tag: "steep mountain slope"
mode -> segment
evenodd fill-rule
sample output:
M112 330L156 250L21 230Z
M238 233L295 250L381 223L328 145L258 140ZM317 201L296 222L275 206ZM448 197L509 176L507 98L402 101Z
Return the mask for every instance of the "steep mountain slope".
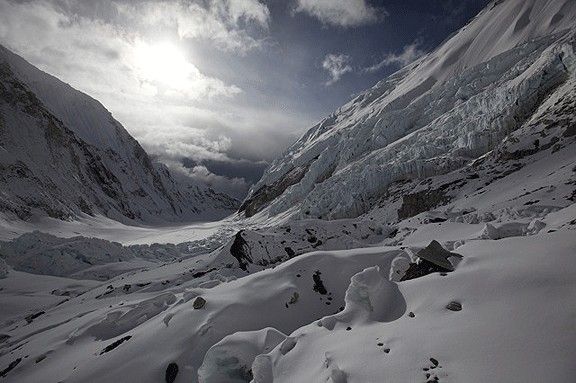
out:
M4 48L0 47L0 186L0 211L21 219L29 219L35 215L46 215L60 219L69 219L83 214L94 215L100 214L122 222L170 222L218 217L229 213L235 206L235 201L200 185L179 185L174 181L167 168L153 163L142 148L99 102L40 71Z
M240 208L249 217L267 208L264 215L274 215L288 211L297 217L326 218L354 217L369 211L394 182L443 174L470 164L476 159L496 148L508 134L524 126L547 98L570 79L576 69L574 26L576 3L570 0L508 0L493 2L466 26L434 51L361 94L310 130L279 159L272 164Z

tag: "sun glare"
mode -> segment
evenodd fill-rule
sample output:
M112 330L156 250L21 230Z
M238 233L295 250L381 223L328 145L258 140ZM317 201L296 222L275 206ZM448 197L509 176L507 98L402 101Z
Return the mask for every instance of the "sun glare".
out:
M144 80L164 85L171 88L179 88L192 72L195 67L187 61L185 55L180 51L176 45L168 42L154 44L142 43L136 48L136 65L139 74Z

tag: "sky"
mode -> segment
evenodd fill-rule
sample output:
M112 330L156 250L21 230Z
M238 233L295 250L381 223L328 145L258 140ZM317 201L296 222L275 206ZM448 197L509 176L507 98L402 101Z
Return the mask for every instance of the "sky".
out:
M99 100L142 145L151 156L177 172L194 178L241 199L259 178L267 165L309 128L357 94L434 48L482 9L489 0L115 0L0 0L0 43L38 67Z

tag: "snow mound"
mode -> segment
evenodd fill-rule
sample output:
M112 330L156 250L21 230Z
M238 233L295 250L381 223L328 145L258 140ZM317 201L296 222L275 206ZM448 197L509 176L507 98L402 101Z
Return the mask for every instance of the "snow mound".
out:
M383 277L378 266L366 268L366 269L352 277L345 296L345 308L341 313L328 317L322 319L319 323L324 327L330 330L334 329L335 323L355 324L370 321L387 322L395 319L402 315L405 309L405 302L397 286L397 284Z
M256 356L270 352L274 348L287 337L284 334L272 328L265 328L260 330L247 332L239 332L228 336L210 348L205 356L202 364L198 371L198 383L221 383L225 382L234 383L250 382L253 378L252 365Z

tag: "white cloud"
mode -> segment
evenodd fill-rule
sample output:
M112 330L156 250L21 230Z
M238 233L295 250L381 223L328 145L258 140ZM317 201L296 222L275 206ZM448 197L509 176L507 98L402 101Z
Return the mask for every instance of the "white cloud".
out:
M0 43L26 59L39 68L57 77L102 102L150 154L169 165L173 165L184 159L227 161L231 145L230 135L217 133L243 129L247 126L257 130L267 123L253 110L236 106L238 94L242 92L239 87L204 73L194 64L194 40L206 40L229 54L242 54L261 46L263 40L253 36L255 28L266 34L270 18L268 8L258 0L139 1L113 0L70 1L50 0L32 0L24 2L0 0ZM225 185L224 179L196 172L194 178L210 180L214 185ZM240 190L246 186L231 180ZM290 125L284 120L281 126ZM266 135L259 130L259 136Z
M378 20L379 16L384 12L369 5L366 0L297 0L296 12L303 12L318 19L323 23L343 27L350 27L374 22Z
M416 41L411 44L404 46L402 52L395 54L389 53L379 62L369 67L364 69L365 72L374 72L378 71L384 67L393 65L399 67L403 67L411 63L419 58L425 54L426 52L420 49L420 42Z
M353 71L351 64L350 66L351 59L348 55L340 54L327 54L321 66L330 73L331 79L325 85L331 85L340 80L343 75L349 72Z
M130 20L135 24L141 24L153 26L162 25L175 28L180 38L189 39L207 40L212 42L220 49L244 54L263 45L265 38L255 37L248 33L244 26L253 26L267 32L269 26L270 18L269 8L258 0L211 0L200 2L161 1L150 1L142 3L119 4L118 8L124 20Z

